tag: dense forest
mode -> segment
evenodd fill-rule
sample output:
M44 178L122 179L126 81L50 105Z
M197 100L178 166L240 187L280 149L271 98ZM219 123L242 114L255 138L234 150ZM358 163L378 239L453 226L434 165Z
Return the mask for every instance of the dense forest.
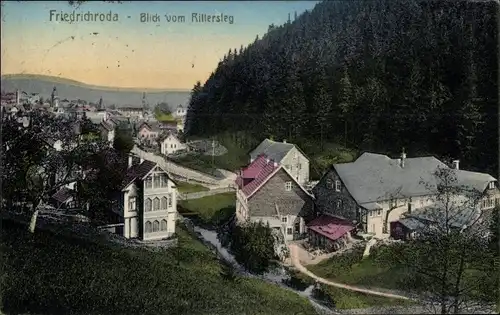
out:
M498 85L497 10L493 2L368 0L364 1L325 1L317 4L311 12L306 12L281 26L270 25L267 34L244 48L230 50L204 84L197 83L193 88L188 111L187 134L193 136L211 136L226 132L244 134L259 139L270 137L303 143L336 142L358 150L397 154L404 147L410 156L426 154L460 159L464 167L498 174Z

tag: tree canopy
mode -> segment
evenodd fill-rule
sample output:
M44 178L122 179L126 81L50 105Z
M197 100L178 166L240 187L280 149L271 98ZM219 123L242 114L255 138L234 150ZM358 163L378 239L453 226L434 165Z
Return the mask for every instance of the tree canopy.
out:
M234 255L236 260L248 270L252 272L259 273L265 272L270 266L272 261L276 256L274 250L274 237L271 229L268 224L266 226L261 222L253 222L243 226L233 226L231 233L231 237L229 245L230 250Z
M319 140L342 143L352 148L390 154L400 153L401 147L405 147L410 155L427 154L461 159L463 167L497 174L497 151L490 149L498 144L498 102L497 83L496 8L492 2L404 1L369 0L365 1L322 1L312 10L281 26L270 26L266 35L240 50L230 49L203 85L197 82L192 91L186 126L188 135L206 136L227 132L244 132L258 139L271 136L299 143Z

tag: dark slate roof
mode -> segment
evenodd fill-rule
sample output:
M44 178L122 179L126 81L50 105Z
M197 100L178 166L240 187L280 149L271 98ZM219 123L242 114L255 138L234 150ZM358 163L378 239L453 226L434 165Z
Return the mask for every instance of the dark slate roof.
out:
M343 183L356 201L360 205L382 201L391 199L434 194L437 187L437 180L435 173L438 168L446 168L455 173L458 185L476 189L482 192L485 190L489 182L497 180L488 174L470 172L461 170L452 170L445 164L433 156L413 158L406 158L404 167L401 167L397 159L392 159L385 155L370 153L364 153L354 162L350 163L334 164L333 167L340 177Z
M145 121L144 122L143 121L139 127L139 130L145 127L152 131L158 132L165 128L163 126L163 125L157 122Z
M64 203L74 195L75 191L66 187L63 187L53 195L52 194L52 198L56 201L60 203Z
M141 179L145 176L157 166L158 165L154 162L148 160L144 160L142 163L134 165L128 169L122 186L123 188L124 189L137 179Z
M425 226L425 224L421 221L415 218L409 217L408 218L404 218L399 220L400 223L409 229L414 231L419 229L423 229Z
M416 220L422 223L429 222L436 223L438 226L445 227L447 223L449 227L460 228L464 226L469 226L476 222L481 214L481 212L473 207L464 204L453 206L447 210L447 218L443 207L436 205L420 208L411 213L406 215L406 218Z

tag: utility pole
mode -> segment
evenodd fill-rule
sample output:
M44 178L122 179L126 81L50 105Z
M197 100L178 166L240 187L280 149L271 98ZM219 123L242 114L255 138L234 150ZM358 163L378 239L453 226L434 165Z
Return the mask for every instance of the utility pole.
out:
M212 142L212 167L215 168L214 164L215 150L215 140L213 137Z

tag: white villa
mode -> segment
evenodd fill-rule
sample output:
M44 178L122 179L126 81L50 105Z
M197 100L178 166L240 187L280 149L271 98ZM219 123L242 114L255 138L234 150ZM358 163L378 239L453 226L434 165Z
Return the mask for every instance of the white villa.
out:
M124 184L119 201L119 206L114 209L123 224L123 236L127 238L137 238L145 241L165 239L170 237L175 233L177 210L177 202L176 198L177 194L176 184L171 180L166 172L153 162L141 159L139 164L133 164L133 159L130 155L126 182Z

